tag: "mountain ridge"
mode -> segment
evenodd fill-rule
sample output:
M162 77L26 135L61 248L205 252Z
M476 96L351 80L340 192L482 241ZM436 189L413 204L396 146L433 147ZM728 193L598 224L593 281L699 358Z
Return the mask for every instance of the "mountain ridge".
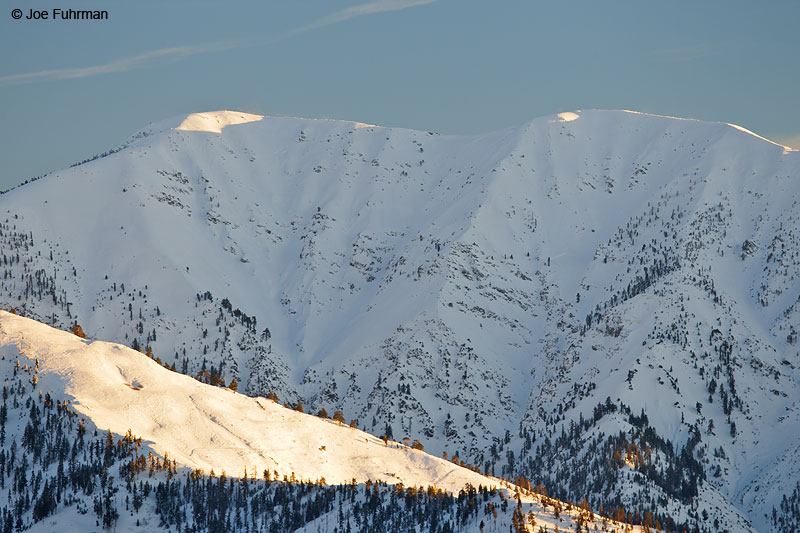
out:
M0 310L0 372L5 380L1 442L13 441L8 459L3 449L0 491L12 502L15 493L36 501L31 518L22 504L11 513L3 506L4 526L7 530L7 516L17 515L16 529L35 531L85 531L103 520L104 528L122 531L153 531L159 518L158 530L168 530L175 520L204 529L202 514L186 500L182 519L166 510L176 498L167 488L183 483L188 493L192 491L191 481L203 480L213 494L243 486L244 495L253 499L283 480L284 490L317 491L322 498L338 487L352 492L356 486L375 502L408 492L410 499L424 493L430 501L475 499L476 494L500 508L500 513L485 511L480 517L502 526L520 523L566 528L595 525L602 520L590 513L502 480L489 477L457 463L425 454L417 442L409 446L365 433L323 413L315 416L277 405L273 400L239 395L235 391L206 385L163 367L158 361L122 345L84 339L64 331ZM94 505L95 515L87 516L92 490L85 491L88 472L99 469L91 454L79 454L92 432L97 439L104 430L104 460L99 483L104 503ZM296 531L317 531L320 523L344 525L330 504L322 511L299 498L291 503L307 505ZM274 519L281 504L276 502L272 509L253 507L251 520L262 527L281 527ZM50 453L79 416L76 433L72 435L72 454L62 452L56 469ZM6 489L7 463L19 480L31 465L36 470L32 492L17 483ZM458 532L484 529L476 511L476 518L457 518ZM125 512L133 500L133 513L123 512L119 486L114 489L114 478L125 480ZM147 497L149 490L137 476L156 486L155 509ZM348 513L360 514L353 494L345 499ZM235 524L225 524L228 530L250 529L239 514ZM21 397L31 417L22 431ZM32 458L17 462L16 441ZM454 518L446 507L439 511L439 522ZM392 527L393 515L383 524L370 524L368 528ZM510 518L506 501L512 499L518 503ZM630 530L625 526L611 522L611 531ZM420 527L437 522L417 519ZM54 432L52 422L63 417Z

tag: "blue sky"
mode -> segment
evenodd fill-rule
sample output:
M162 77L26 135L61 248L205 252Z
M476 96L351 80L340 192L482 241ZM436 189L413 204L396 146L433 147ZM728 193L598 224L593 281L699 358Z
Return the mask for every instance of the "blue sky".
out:
M494 130L553 113L590 108L623 109L735 123L766 137L800 146L800 31L800 3L795 0L761 2L725 0L655 2L635 1L551 1L385 0L371 1L183 0L71 1L63 5L41 0L7 0L0 15L0 158L0 188L5 189L31 177L59 169L117 145L147 123L190 112L231 109L263 114L342 119L450 133L470 133ZM15 21L9 13L15 8L109 9L108 21Z

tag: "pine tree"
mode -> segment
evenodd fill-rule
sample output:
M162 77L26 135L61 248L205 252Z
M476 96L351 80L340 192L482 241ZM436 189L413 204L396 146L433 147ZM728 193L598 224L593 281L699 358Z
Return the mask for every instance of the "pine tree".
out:
M33 514L34 521L39 521L52 514L56 508L56 502L48 480L46 481L40 497L34 505Z

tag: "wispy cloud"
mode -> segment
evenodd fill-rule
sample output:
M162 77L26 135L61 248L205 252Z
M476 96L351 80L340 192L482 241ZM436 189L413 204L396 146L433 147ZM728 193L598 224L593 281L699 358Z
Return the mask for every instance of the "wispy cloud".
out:
M242 47L241 43L214 43L206 45L188 46L165 48L130 57L112 61L104 64L82 67L44 70L42 71L8 75L0 77L0 86L80 78L131 70L153 64L161 60L172 61L179 60L194 55L207 52L219 51Z
M228 41L199 45L164 48L129 57L116 60L102 64L83 67L53 69L0 76L0 86L19 85L39 82L83 78L132 70L149 66L161 61L172 62L199 54L266 45L302 33L336 24L361 16L401 10L433 3L439 0L379 0L344 9L318 19L307 25L291 30L268 39Z
M438 0L379 0L373 2L362 4L338 11L330 15L321 18L307 25L282 35L285 37L299 33L324 27L343 22L347 20L361 16L401 10L413 7L430 4Z

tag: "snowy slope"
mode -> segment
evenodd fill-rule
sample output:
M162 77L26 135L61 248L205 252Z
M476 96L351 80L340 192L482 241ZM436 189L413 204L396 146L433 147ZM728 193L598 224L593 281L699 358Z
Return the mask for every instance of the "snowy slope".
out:
M539 119L500 132L475 136L445 136L348 122L264 117L227 112L190 115L150 126L109 155L16 189L0 198L5 276L0 287L4 304L64 328L77 319L90 336L148 348L179 371L227 383L235 377L250 396L277 393L282 402L302 399L310 411L339 409L372 433L420 439L435 454L446 451L498 474L531 476L565 497L664 510L678 521L713 529L715 517L732 530L776 530L770 514L795 488L783 473L800 471L800 450L789 436L800 431L797 338L800 257L797 197L800 155L734 126L619 111L578 111ZM645 462L614 462L608 458L631 442L653 450Z
M161 456L168 455L182 466L238 476L249 472L277 471L276 480L294 474L297 479L316 481L321 478L332 484L343 484L355 479L359 484L369 480L417 486L435 486L456 493L469 483L475 485L492 483L483 476L393 441L388 445L378 438L334 421L291 410L264 398L253 398L199 382L187 376L167 370L143 354L121 345L86 340L28 319L0 311L1 347L5 354L17 351L32 365L38 362L40 388L56 397L68 397L74 408L100 428L121 436L129 431L143 439Z
M141 353L121 345L83 339L26 318L0 311L0 351L6 387L18 376L33 370L30 384L42 403L66 401L94 427L106 429L119 438L129 433L143 440L146 447L182 467L246 479L268 469L275 480L321 481L331 484L378 482L409 487L435 487L454 494L471 487L501 490L510 500L520 489L393 441L385 442L367 433L330 420L291 410L264 398L253 398L206 384L167 369ZM580 512L565 513L561 519L541 505L541 497L522 490L519 500L540 525L571 527ZM78 506L61 510L66 514L43 522L35 527L48 528L59 522L77 530L92 524L93 517L82 518ZM16 441L12 423L9 432L3 422L4 439ZM126 521L122 529L139 530ZM306 525L307 531L316 531L317 523ZM24 388L21 381L11 388ZM318 522L329 520L323 515Z

